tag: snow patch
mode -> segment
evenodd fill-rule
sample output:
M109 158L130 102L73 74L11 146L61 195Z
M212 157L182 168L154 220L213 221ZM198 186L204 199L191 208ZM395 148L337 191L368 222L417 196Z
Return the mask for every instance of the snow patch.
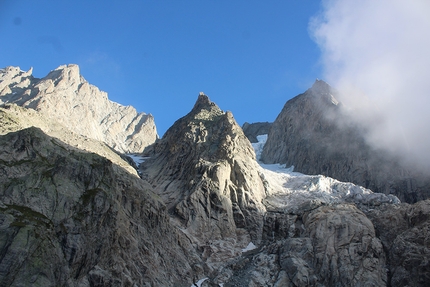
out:
M336 98L332 95L330 94L332 104L336 105L336 107L339 103Z
M150 158L149 157L145 157L141 155L137 154L127 154L127 156L129 156L136 164L138 166L146 160Z
M257 248L251 241L247 246L246 248L242 249L242 253L253 250Z
M196 283L191 285L191 287L197 287L195 286L200 287L201 287L202 283L207 280L210 279L206 277L206 278L201 279Z
M256 143L252 143L252 145L255 151L257 160L259 161L261 157L261 154L263 150L263 148L267 140L268 135L266 134L262 135L258 135L257 138L258 142Z

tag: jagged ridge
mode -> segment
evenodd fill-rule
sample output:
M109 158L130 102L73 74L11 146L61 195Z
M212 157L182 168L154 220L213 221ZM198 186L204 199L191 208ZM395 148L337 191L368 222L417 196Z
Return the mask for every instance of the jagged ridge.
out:
M108 100L107 93L101 91L96 87L90 84L81 76L77 65L59 66L42 79L32 77L32 69L26 72L21 71L18 67L8 67L0 71L0 104L15 103L23 107L34 109L61 123L69 129L77 133L106 143L113 148L121 152L142 152L145 147L153 143L158 138L153 117L144 113L138 113L132 106L123 106Z

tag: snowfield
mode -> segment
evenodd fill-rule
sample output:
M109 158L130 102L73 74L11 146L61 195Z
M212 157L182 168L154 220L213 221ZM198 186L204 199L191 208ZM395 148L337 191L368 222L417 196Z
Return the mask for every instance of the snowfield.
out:
M135 162L138 167L141 163L143 163L147 158L148 160L148 157L144 157L138 154L125 154L128 156Z

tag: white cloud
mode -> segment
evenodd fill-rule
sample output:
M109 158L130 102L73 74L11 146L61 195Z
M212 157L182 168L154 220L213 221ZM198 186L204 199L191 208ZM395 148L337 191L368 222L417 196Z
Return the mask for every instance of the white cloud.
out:
M383 147L405 155L410 159L418 160L430 167L430 18L430 0L415 0L411 1L401 0L332 0L323 2L322 12L310 21L310 31L321 50L325 77L330 84L340 90L345 95L341 99L346 105L356 109L353 114L358 120L373 125L368 135L368 141L378 147Z

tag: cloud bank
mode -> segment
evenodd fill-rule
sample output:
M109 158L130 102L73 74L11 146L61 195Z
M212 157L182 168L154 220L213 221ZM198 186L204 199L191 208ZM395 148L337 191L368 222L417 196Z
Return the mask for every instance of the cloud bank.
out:
M384 148L402 155L410 161L418 162L428 168L430 164L430 0L415 0L411 1L401 0L332 0L324 1L321 13L311 20L309 26L311 35L321 49L321 58L325 79L342 93L341 100L347 107L352 108L351 113L356 119L371 126L367 139L375 147Z

